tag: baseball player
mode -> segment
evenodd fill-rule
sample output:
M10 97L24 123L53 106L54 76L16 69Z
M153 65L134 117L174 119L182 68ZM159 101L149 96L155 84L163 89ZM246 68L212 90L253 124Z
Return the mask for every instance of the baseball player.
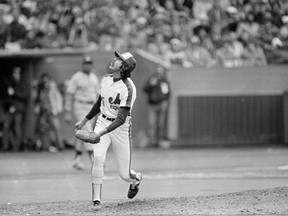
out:
M142 177L142 173L137 173L131 169L131 113L136 97L136 88L133 82L130 78L131 73L136 66L136 61L131 53L127 52L120 54L115 51L115 58L112 60L108 70L110 71L103 79L100 85L99 98L90 111L83 120L76 123L76 138L93 143L93 155L94 155L91 175L92 177L92 200L94 206L100 207L101 203L101 196L102 180L104 173L104 164L107 151L111 143L112 145L120 177L125 181L130 183L128 194L128 198L131 199L135 197L138 192ZM89 132L81 130L84 125L98 113L100 113L97 120L94 132Z
M77 122L83 119L87 113L91 108L98 98L99 82L98 78L95 73L92 72L93 66L93 59L89 56L85 56L83 60L82 70L75 73L70 79L68 83L66 92L65 109L66 113L65 117L66 121L71 122L72 118L71 112L73 107L74 116ZM92 163L92 158L93 148L91 144L82 141L77 139L75 146L75 157L73 165L74 169L80 170L84 169L84 168L81 162L83 152L88 152L89 157ZM92 121L84 127L89 131L93 131L94 126Z

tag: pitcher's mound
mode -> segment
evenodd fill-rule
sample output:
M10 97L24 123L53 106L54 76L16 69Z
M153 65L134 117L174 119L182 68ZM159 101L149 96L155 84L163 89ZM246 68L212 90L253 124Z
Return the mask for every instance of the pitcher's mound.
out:
M196 215L200 214L205 215L245 215L249 214L266 215L273 215L277 214L288 215L288 187L279 187L277 188L259 190L253 190L209 196L189 197L178 197L147 199L123 200L115 201L111 202L107 201L102 203L102 207L100 210L93 209L92 203L87 201L79 202L70 201L59 203L42 203L38 204L34 203L28 204L10 204L0 205L0 215L53 215L61 215L65 216L78 215L92 216L97 215L168 215Z

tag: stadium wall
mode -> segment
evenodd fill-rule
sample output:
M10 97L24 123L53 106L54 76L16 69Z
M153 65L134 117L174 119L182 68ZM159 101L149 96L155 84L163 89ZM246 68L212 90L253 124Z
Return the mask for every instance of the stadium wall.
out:
M283 99L283 95L252 95L234 96L230 95L228 96L180 96L178 99L178 117L179 121L178 134L179 139L175 140L177 145L217 146L250 145L256 145L279 144L284 142L284 124Z
M214 145L264 143L271 142L276 143L288 141L287 129L288 121L287 111L288 107L288 96L283 97L288 88L288 72L286 66L271 65L266 67L253 67L231 68L216 67L210 68L186 68L174 67L170 68L168 76L171 82L172 94L168 117L167 134L175 146L190 145ZM51 74L58 84L62 84L75 72L81 68L82 56L87 53L95 59L95 71L101 77L106 73L106 69L112 57L114 52L98 52L48 53L42 52L41 54L33 55L25 53L21 55L11 56L0 56L1 67L5 68L4 78L13 65L20 63L23 67L26 75L26 82L32 82L45 72ZM146 146L148 125L147 118L147 103L146 96L142 90L145 82L161 62L136 50L134 54L137 61L137 66L132 76L137 88L137 101L133 110L133 124L134 146ZM25 126L26 136L33 137L34 116L33 111L33 89L31 86L31 95L27 111ZM63 122L63 134L65 138L74 139L74 125ZM236 118L229 121L231 115ZM251 137L251 133L256 135Z
M274 144L284 143L287 139L287 118L284 111L288 107L284 107L284 94L287 90L288 86L288 72L286 66L282 66L270 65L271 66L259 67L225 68L221 67L206 68L178 69L171 69L172 98L169 115L168 134L170 135L170 139L175 141L173 145L215 145Z

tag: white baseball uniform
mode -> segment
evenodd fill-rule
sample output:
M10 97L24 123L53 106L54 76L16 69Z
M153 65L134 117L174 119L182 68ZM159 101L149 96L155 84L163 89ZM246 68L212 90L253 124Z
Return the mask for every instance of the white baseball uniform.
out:
M77 122L83 119L89 111L97 99L98 97L99 84L99 80L95 73L91 72L87 74L81 71L77 71L71 78L68 83L67 89L67 93L71 93L74 97L73 106L73 111ZM91 144L83 142L77 139L75 148L79 151L92 151L93 148ZM93 131L93 126L94 126L92 121L88 122L83 128L89 131Z
M128 115L124 124L101 137L100 143L93 145L93 149L94 157L92 169L92 183L98 184L102 184L102 180L104 173L104 164L108 148L112 143L113 151L115 156L119 174L122 179L128 182L136 182L136 176L134 171L130 169L131 157L131 147L132 142L131 137L131 116ZM93 131L98 132L111 124L113 120L117 117L118 111L120 107L129 107L131 113L136 96L136 88L132 80L129 78L116 81L113 80L113 75L106 75L101 82L99 93L101 97L101 104L100 108L101 112L97 120L95 130Z

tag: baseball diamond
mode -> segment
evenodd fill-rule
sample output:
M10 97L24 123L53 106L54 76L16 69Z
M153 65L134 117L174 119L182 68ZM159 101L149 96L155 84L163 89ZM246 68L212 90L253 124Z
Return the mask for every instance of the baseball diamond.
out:
M141 185L141 190L134 200L127 199L126 194L127 190L126 183L119 180L112 150L108 150L105 168L106 175L103 179L103 197L102 208L96 214L91 203L90 199L89 168L80 173L72 168L70 162L73 151L65 151L58 154L45 153L37 154L32 152L22 153L0 153L0 169L1 173L0 184L0 215L62 215L66 216L75 215L126 215L130 214L137 215L227 215L288 215L287 182L288 178L287 149L280 147L271 148L267 147L249 149L245 148L211 149L171 149L167 150L143 149L134 149L133 154L134 162L132 166L143 172L143 181ZM84 163L86 166L90 163L89 159L85 158Z
M103 0L52 0L0 0L0 216L57 216L180 215L225 215L288 216L288 4L288 0L127 0L123 1Z

